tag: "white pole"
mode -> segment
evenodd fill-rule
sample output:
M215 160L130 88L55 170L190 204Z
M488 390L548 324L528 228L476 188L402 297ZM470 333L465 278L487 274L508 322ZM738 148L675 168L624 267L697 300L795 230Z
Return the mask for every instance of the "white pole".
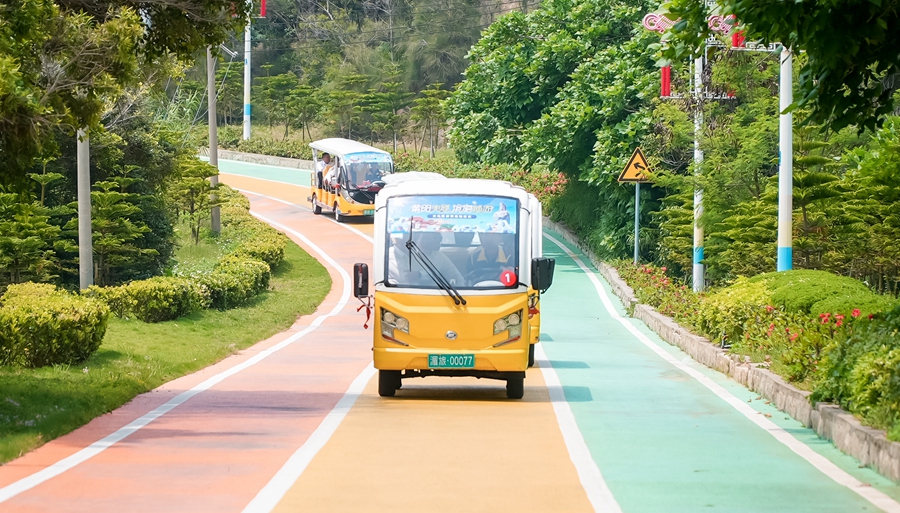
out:
M634 231L634 264L637 265L639 261L639 227L640 205L640 182L635 182L635 208Z
M792 168L792 113L783 112L793 103L792 94L792 54L787 48L783 48L781 54L780 83L779 81L780 97L779 105L781 113L779 119L779 187L778 202L777 271L792 270L792 191L793 187Z
M77 131L76 153L77 173L77 187L79 250L79 277L80 289L86 289L94 284L92 238L90 183L89 152L89 137L83 128Z
M216 80L215 75L215 60L212 54L211 47L207 47L207 54L208 84L208 113L209 135L209 159L210 164L218 168L217 147ZM211 231L215 234L220 234L220 211L218 205L211 208ZM218 175L213 175L210 179L211 186L216 186L218 183Z
M245 53L244 62L244 92L243 97L244 101L243 136L243 140L249 140L251 136L251 84L252 80L251 71L251 54L252 50L251 35L251 23L249 19L245 28L244 53Z
M705 275L704 266L701 262L704 258L704 231L699 221L703 213L703 190L697 185L694 192L694 217L692 287L695 292L699 292L705 290ZM700 176L703 155L699 141L703 123L702 99L703 89L702 85L703 63L704 59L702 55L695 60L694 69L694 96L696 103L694 118L694 155L695 175Z

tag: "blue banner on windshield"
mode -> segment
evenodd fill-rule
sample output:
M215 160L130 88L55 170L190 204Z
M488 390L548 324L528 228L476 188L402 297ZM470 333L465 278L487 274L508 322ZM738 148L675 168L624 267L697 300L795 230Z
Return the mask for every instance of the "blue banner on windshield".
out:
M366 162L392 162L391 154L386 153L366 152L364 153L353 153L344 155L345 160L347 163Z
M413 231L482 232L505 233L516 233L518 208L518 200L510 198L483 196L462 196L458 195L448 196L430 195L426 196L407 196L390 198L388 205L388 229L390 233L409 233L411 226Z

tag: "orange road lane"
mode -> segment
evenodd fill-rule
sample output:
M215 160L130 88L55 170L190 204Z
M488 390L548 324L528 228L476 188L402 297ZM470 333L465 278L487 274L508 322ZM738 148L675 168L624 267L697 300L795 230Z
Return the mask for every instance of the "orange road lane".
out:
M240 190L250 191L273 198L297 205L311 213L310 202L306 199L311 196L311 187L296 185L253 178L240 175L228 174L219 174L220 182ZM369 236L373 235L373 227L371 219L350 220L346 225ZM336 224L327 209L320 217L331 221ZM371 258L371 250L363 255L367 261Z
M300 511L373 512L405 510L457 512L588 512L593 510L570 460L540 370L535 368L528 370L525 398L521 401L506 400L504 382L466 378L434 378L406 380L395 398L382 398L377 395L377 379L373 380L330 440L273 511L284 513Z

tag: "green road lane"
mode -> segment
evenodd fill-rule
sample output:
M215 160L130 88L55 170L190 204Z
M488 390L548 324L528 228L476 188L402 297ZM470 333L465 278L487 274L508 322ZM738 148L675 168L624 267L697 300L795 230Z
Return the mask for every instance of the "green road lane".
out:
M305 186L309 187L311 170L286 168L274 166L229 160L219 159L218 163L218 167L221 173L231 174L296 185ZM201 157L202 160L208 161L208 157Z
M879 511L875 506L847 487L835 482L686 372L656 354L608 312L584 271L556 245L545 237L544 254L557 260L553 287L542 299L542 339L545 353L558 374L566 396L589 450L624 513L651 512L739 511L834 512ZM748 404L853 477L895 498L900 497L900 488L839 451L729 378L693 362L688 355L662 341L638 320L627 320L667 353L699 371ZM603 279L597 274L619 314L625 316L624 310ZM589 262L575 247L567 246L594 272ZM546 232L561 242L561 236Z

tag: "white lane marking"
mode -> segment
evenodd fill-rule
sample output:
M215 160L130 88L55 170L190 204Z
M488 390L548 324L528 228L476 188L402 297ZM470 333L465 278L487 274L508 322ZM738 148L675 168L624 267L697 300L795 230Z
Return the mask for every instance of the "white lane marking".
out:
M308 210L312 210L307 206L294 203L278 198L258 193L248 190L233 187L234 189L240 191L238 192L253 194L267 199L285 204L291 206L303 208ZM374 243L373 238L358 230L346 224L337 222L336 220L330 219L324 216L318 216L323 219L324 219L344 228L361 237L370 243Z
M578 427L574 415L566 398L558 376L547 358L541 344L536 344L535 349L535 355L549 392L551 402L571 460L575 466L581 483L595 511L606 513L622 513L621 509L607 485L598 466L592 457L583 436Z
M856 479L829 460L792 436L785 430L752 408L744 401L731 394L723 387L704 374L686 364L661 348L616 311L608 295L594 272L590 270L578 256L560 241L545 233L544 236L563 250L568 256L574 260L591 281L610 316L618 321L641 342L666 361L694 378L754 423L766 431L791 450L837 483L848 488L882 510L889 513L900 513L900 504L889 496L871 486Z
M243 510L244 513L268 513L274 509L299 478L320 450L324 447L351 409L369 381L375 375L375 367L370 363L355 379L342 397L304 444L300 446L282 467Z
M277 344L261 352L240 364L217 374L188 390L177 395L165 403L107 436L83 449L39 471L0 489L0 504L69 470L93 457L146 426L199 393L205 391L226 379L258 363L273 354L290 345L316 329L328 318L337 315L347 304L351 295L349 274L334 260L305 236L280 225L282 229L287 230L299 238L338 271L342 279L342 293L339 301L328 313L315 318L308 327ZM256 217L271 224L279 224L255 213Z

